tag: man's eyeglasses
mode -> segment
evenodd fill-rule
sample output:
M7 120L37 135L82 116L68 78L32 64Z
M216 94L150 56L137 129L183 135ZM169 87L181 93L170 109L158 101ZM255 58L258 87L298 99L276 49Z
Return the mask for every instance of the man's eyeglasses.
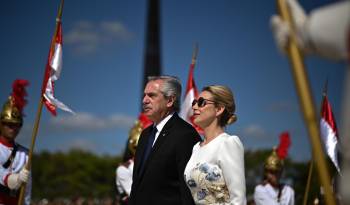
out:
M192 103L192 107L196 105L197 104L199 108L206 106L208 104L215 104L215 101L207 99L202 98L204 97L199 97L198 99L194 99Z

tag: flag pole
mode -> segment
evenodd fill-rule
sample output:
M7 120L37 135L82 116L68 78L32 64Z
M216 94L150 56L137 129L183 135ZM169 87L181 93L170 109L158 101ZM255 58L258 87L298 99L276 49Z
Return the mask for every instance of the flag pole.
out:
M202 134L204 132L193 122L192 101L198 97L198 92L194 79L193 74L194 76L194 70L197 62L197 58L199 49L198 43L196 42L195 41L193 48L192 56L191 61L189 68L188 76L187 81L186 88L183 99L183 104L182 102L180 113L180 117L187 121L189 123L196 129L198 133Z
M198 43L195 43L194 48L193 55L192 56L192 60L191 64L195 65L197 59L198 51L198 46L199 48Z
M31 164L34 148L37 134L41 117L42 110L43 104L43 92L46 85L45 84L46 75L47 75L51 72L48 72L46 68L45 71L44 78L43 83L44 81L43 86L41 92L38 108L37 112L34 126L32 131L31 144L28 153L28 160L26 164L26 167L29 171L31 167ZM49 55L53 50L55 45L55 41L57 30L58 25L61 20L64 1L65 0L61 0L61 1L57 16L56 21L55 31L51 42ZM24 201L24 197L25 193L26 183L23 183L20 189L20 192L18 200L18 205L22 205ZM50 63L49 61L48 64Z
M303 205L307 205L308 195L310 189L310 185L312 177L313 171L313 161L314 163L313 157L310 161L308 177L306 186L304 196ZM323 92L323 96L326 96L327 95L328 85L328 79L327 77L324 87Z
M326 96L328 91L328 79L327 77L324 87L322 95L323 93L323 96Z
M311 159L310 162L308 176L307 182L304 195L303 205L307 205L308 198L308 194L310 189L310 185L312 177L313 169L313 161L315 160Z
M304 118L306 124L312 147L313 159L315 159L319 179L325 191L325 201L327 205L336 205L334 196L331 189L330 182L330 175L326 163L320 139L320 133L319 126L317 120L314 103L312 98L307 76L301 52L297 46L296 42L296 37L294 31L294 25L288 8L285 0L277 0L277 6L280 14L283 19L288 22L291 27L291 37L287 47L287 51L290 62L292 66L292 71L295 84L296 88L299 98L299 102L301 106Z

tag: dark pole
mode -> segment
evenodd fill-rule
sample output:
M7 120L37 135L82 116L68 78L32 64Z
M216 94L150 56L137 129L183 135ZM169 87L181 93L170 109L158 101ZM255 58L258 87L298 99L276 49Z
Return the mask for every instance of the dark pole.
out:
M161 46L160 23L160 7L159 0L148 0L147 22L146 31L144 54L144 61L143 82L141 90L142 92L141 103L142 101L144 88L147 82L147 76L157 76L161 75L162 66L161 65Z

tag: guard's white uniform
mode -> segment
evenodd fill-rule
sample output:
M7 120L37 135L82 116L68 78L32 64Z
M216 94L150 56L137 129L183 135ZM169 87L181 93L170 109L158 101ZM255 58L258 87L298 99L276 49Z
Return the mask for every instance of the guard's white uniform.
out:
M131 188L132 184L132 180L133 168L134 164L133 160L129 160L129 166L127 167L123 165L119 165L117 169L116 170L116 182L117 188L119 193L124 193L128 196L130 196Z
M9 190L7 184L7 180L8 176L12 173L19 173L20 171L25 165L28 159L28 149L27 149L20 145L16 144L17 148L17 151L14 158L12 162L7 169L3 166L8 160L11 155L13 149L15 145L7 143L0 138L0 205L12 205L12 204L16 205L19 193L19 190ZM31 187L32 181L30 176L27 184L25 197L24 200L24 205L29 205L31 198Z
M260 184L255 187L254 196L254 200L256 205L294 205L294 191L290 186L286 185L283 186L279 202L278 200L278 196L279 190L274 188L268 183L264 185Z

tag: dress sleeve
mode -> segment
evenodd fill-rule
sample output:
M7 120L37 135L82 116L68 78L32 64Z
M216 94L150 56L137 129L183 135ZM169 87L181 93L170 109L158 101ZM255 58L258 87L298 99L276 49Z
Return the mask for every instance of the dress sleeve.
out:
M230 136L226 138L220 146L218 159L219 161L219 165L222 170L224 179L228 189L230 196L230 204L241 205L246 204L246 191L245 184L244 161L244 149L242 144L237 136Z

